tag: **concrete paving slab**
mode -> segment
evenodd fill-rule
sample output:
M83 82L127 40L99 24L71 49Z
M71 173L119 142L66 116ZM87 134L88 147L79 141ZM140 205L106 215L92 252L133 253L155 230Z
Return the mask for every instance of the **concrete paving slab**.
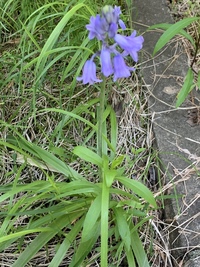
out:
M166 174L166 183L171 183L171 186L167 193L183 195L179 200L171 199L166 202L165 219L171 229L169 239L171 252L174 258L174 266L193 267L200 267L200 192L200 176L198 171L200 159L200 126L198 123L192 128L188 122L188 107L193 105L188 100L178 109L175 108L175 104L177 93L180 89L188 68L186 54L179 37L174 39L157 55L153 58L151 56L155 45L161 33L157 30L146 32L147 27L159 23L173 23L173 19L170 15L167 5L166 0L133 0L133 9L132 16L135 29L144 34L145 39L143 53L141 60L143 77L146 88L150 92L151 96L149 100L149 108L152 113L155 138L164 170ZM200 98L198 94L196 98Z

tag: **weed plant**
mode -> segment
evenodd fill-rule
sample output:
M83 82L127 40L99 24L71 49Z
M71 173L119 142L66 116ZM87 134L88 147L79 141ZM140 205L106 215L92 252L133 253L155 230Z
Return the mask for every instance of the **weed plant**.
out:
M1 194L0 199L1 206L0 219L0 251L1 265L18 266L88 266L106 266L148 266L153 262L154 248L152 239L155 229L159 232L151 217L156 204L152 194L143 183L148 183L156 177L149 175L157 155L151 151L151 137L147 136L142 126L150 123L141 116L146 107L146 94L142 92L136 73L129 81L123 80L113 83L110 79L106 79L106 103L102 118L103 139L101 140L103 155L98 151L98 119L96 110L100 102L100 90L98 85L84 87L76 82L87 59L101 47L98 41L88 39L85 27L91 17L98 13L102 7L100 1L32 1L24 0L20 1L2 0L0 4L0 56L0 89L1 93L0 108L0 169ZM155 47L154 54L160 49L176 34L182 34L196 50L196 59L199 49L199 39L183 30L188 25L192 23L199 25L199 18L188 18L174 25L155 25L166 31ZM192 75L193 65L190 65L186 81L177 101L177 107L182 103L194 85L199 86L199 73ZM125 110L122 120L114 114L120 113ZM106 4L117 5L119 1L107 1ZM123 20L128 23L131 17L123 15ZM106 184L101 180L102 173L106 174Z

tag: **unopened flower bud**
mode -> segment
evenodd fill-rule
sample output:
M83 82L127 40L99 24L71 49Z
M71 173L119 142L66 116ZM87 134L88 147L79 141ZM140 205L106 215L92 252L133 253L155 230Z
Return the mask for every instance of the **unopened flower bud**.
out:
M112 23L114 18L113 16L113 12L114 10L112 6L108 5L104 6L106 7L103 7L102 12L102 14L105 18L106 20L110 25L111 21Z

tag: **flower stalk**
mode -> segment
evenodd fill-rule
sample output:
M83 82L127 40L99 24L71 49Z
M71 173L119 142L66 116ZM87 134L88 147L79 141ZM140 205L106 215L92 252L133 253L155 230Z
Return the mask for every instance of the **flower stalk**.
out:
M109 208L109 196L110 194L109 187L107 187L106 180L106 176L103 175L102 192L102 196L101 215L101 267L107 267L108 265L108 234L109 226L108 222Z
M78 81L82 81L83 84L92 84L101 82L99 101L99 105L97 111L97 153L102 158L107 154L106 147L106 142L103 138L103 134L105 133L106 121L103 120L106 104L106 78L112 75L114 83L117 79L129 77L135 69L134 67L129 67L126 63L126 57L129 56L136 62L138 61L138 53L142 47L144 39L142 36L136 36L136 30L129 36L125 36L118 33L119 26L122 30L126 30L126 27L124 23L120 18L121 11L119 7L115 6L114 8L108 5L103 8L101 13L91 17L90 23L85 26L89 32L89 36L88 37L90 40L95 38L101 42L101 50L93 54L91 58L86 61L83 70L82 76L77 78ZM106 174L105 166L99 166L99 176L102 187L101 196L101 267L108 267L108 241L109 219L110 185L107 179L110 178ZM98 79L96 72L97 68L95 59L97 56L100 61L102 79Z
M109 217L109 199L110 191L108 186L107 185L106 180L106 176L104 172L104 168L103 167L99 167L99 176L101 183L102 181L101 211L101 266L103 267L107 267L108 265L108 237L109 223L108 225ZM106 77L103 75L100 92L100 103L99 105L97 117L98 121L97 138L97 148L98 154L101 158L103 155L103 133L102 128L103 130L103 124L107 122L103 121L103 116L105 108L106 100Z
M105 91L106 79L104 75L101 83L100 96L100 103L99 105L97 117L98 121L97 138L97 148L98 154L101 158L103 154L102 146L103 148L103 137L102 139L103 130L102 132L103 126L103 117L105 106ZM102 181L102 177L100 177L101 182Z

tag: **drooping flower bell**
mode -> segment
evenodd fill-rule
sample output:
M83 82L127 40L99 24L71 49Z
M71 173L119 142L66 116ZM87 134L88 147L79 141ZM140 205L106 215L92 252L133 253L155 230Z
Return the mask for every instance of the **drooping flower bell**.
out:
M88 60L87 60L85 64L83 69L83 73L82 77L78 77L77 80L79 81L83 81L83 84L88 84L86 83L92 84L96 82L100 82L103 80L98 79L96 76L96 66L92 59Z
M113 81L115 81L119 78L126 78L130 76L130 71L132 71L135 69L132 67L128 67L125 63L123 56L121 54L117 54L119 55L114 56L113 60L114 68L114 77Z
M111 58L111 54L109 50L105 47L106 48L102 48L100 56L101 66L101 70L104 76L108 77L109 76L112 74L113 74L113 66Z
M85 64L83 69L83 73L82 77L78 77L77 80L81 81L85 84L87 83L91 84L103 81L96 77L96 66L93 60L95 56L100 55L101 71L105 77L107 77L114 74L113 80L115 81L119 78L124 78L130 76L130 71L134 71L134 68L128 67L125 62L126 55L127 57L129 54L136 63L138 60L138 54L137 54L142 47L144 40L143 36L136 36L136 30L129 36L124 36L118 33L117 33L119 25L122 30L126 29L124 22L120 18L121 11L119 6L114 7L106 5L102 10L102 15L99 14L90 18L90 23L85 26L89 32L89 39L97 38L98 40L102 42L102 49L92 56L92 60L88 60ZM120 47L120 51L116 49L118 45ZM115 43L111 45L110 43Z

